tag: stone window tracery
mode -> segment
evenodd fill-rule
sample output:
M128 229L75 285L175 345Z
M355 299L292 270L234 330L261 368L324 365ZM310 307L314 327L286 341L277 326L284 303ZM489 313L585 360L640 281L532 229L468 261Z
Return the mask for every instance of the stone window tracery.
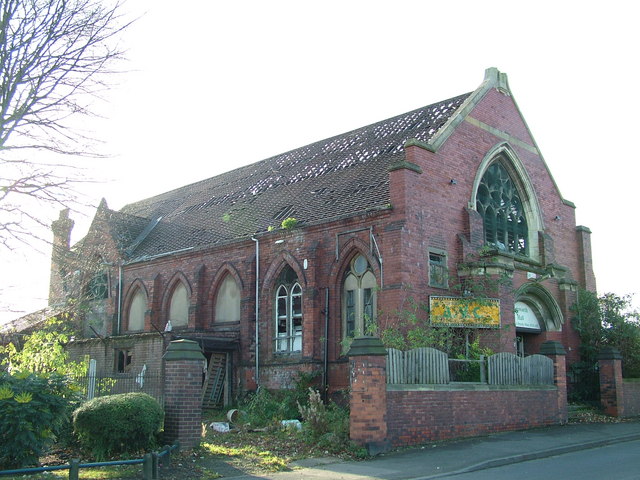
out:
M351 261L350 267L345 273L343 285L343 329L345 337L350 337L367 334L370 329L374 328L376 320L376 305L377 281L366 258L360 254Z
M479 185L476 197L476 209L483 219L485 245L521 255L528 255L528 227L520 194L508 172L500 162L494 162L485 172Z

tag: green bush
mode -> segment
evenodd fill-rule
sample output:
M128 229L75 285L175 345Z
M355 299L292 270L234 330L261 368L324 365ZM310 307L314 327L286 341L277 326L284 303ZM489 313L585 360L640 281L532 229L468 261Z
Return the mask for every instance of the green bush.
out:
M97 459L102 459L119 454L131 454L144 450L152 449L156 444L157 436L162 426L164 413L162 408L154 398L144 393L127 393L96 398L86 403L74 411L73 416L74 430L82 447L91 453Z
M276 390L268 390L261 387L254 393L249 395L244 401L240 403L239 408L244 412L243 421L249 424L253 427L260 427L273 426L280 423L281 420L297 419L299 417L298 404L307 402L308 388L315 383L319 375L319 372L299 372L295 381L294 388L290 389Z
M75 391L66 378L58 374L38 375L31 373L13 372L15 373L0 372L0 469L25 467L37 464L40 457L48 446L56 440L56 436L68 423L71 412L77 401Z

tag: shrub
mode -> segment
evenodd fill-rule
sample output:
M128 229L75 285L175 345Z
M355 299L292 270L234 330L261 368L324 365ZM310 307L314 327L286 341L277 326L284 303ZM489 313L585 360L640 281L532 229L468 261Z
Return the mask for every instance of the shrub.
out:
M633 309L630 295L620 296L610 293L598 297L595 293L584 290L579 290L576 303L572 307L573 314L572 323L573 327L580 337L580 362L571 365L571 372L574 378L572 400L583 401L597 401L599 396L598 354L603 347L610 346L617 348L622 355L622 371L624 378L640 377L640 313Z
M119 454L131 454L143 450L152 449L156 444L157 436L162 426L164 412L162 408L154 398L144 393L127 393L96 398L84 404L73 413L73 421L74 429L83 448L91 452L97 460Z
M76 397L74 389L63 376L57 374L41 375L17 372L12 373L0 372L0 468L19 468L37 464L39 457L49 445L56 440L56 436L68 422L72 409L76 404Z
M292 217L288 217L281 222L281 227L286 230L290 230L296 228L298 224L298 220Z
M308 391L308 401L306 406L298 403L299 412L303 419L303 432L306 442L317 446L331 453L341 453L348 451L354 455L360 457L366 456L366 451L352 442L349 435L350 422L348 409L331 402L327 406L323 403L319 392L309 386Z
M281 420L297 419L299 415L298 410L298 404L302 402L306 405L307 397L307 393L309 386L315 382L319 374L318 372L300 372L295 380L294 388L285 390L276 390L270 391L264 388L260 387L256 393L250 395L240 405L240 409L245 413L243 416L244 421L254 427L264 427L279 424Z

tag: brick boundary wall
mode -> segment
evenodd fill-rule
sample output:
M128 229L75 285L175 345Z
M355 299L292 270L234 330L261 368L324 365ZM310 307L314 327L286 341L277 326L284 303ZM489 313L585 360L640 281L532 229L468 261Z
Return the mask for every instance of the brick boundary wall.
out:
M439 385L430 390L411 385L404 386L389 386L388 397L388 427L390 440L393 446L407 446L458 438L476 436L499 432L524 429L561 423L553 407L556 403L557 389L552 386L547 389L482 385L462 385L457 389L451 385Z
M616 348L612 347L604 347L600 352L598 356L601 404L606 414L617 417L628 417L640 415L640 379L623 379L622 374L622 356Z
M165 390L164 394L165 414L165 442L179 441L182 448L191 448L200 444L202 433L202 377L205 358L202 354L197 342L186 340L177 340L171 342L164 356L165 368Z
M640 416L640 379L623 379L624 395L624 412L625 416Z
M490 433L567 423L566 374L565 354L562 345L554 341L545 342L540 351L554 361L554 385L526 386L502 386L482 384L412 385L386 385L386 356L380 350L382 343L373 354L365 348L361 339L355 339L349 352L351 372L351 409L350 436L353 441L366 447L370 453L378 453L391 447L416 445L433 441L483 435ZM379 339L368 339L368 349Z

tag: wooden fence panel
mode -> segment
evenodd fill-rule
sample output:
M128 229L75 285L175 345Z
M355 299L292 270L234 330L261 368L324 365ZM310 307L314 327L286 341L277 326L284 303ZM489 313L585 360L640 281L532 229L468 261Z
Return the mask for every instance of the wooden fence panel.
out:
M488 360L489 384L500 385L520 384L529 385L554 384L553 367L553 361L548 357L541 355L533 355L528 357L522 358L510 353L505 352L492 355Z
M387 351L387 383L392 384L402 384L407 383L403 352L397 349L389 348Z
M522 359L523 375L523 383L533 385L554 384L554 371L553 360L545 356L536 354Z
M522 376L521 359L514 354L506 352L503 352L492 355L488 360L488 383L495 385L505 385L522 384Z
M423 347L403 352L396 349L388 349L387 364L387 384L447 384L451 381L448 356L444 352L428 347ZM488 357L487 361L488 379L484 379L481 371L478 376L481 383L486 382L493 385L535 385L554 384L553 360L540 354L522 358L507 352L501 352ZM473 361L468 362L480 363L480 368L484 369L483 362Z
M448 358L447 354L438 350L428 347L424 347L403 352L395 349L388 349L387 364L387 383L394 384L442 384L449 383L449 377Z

